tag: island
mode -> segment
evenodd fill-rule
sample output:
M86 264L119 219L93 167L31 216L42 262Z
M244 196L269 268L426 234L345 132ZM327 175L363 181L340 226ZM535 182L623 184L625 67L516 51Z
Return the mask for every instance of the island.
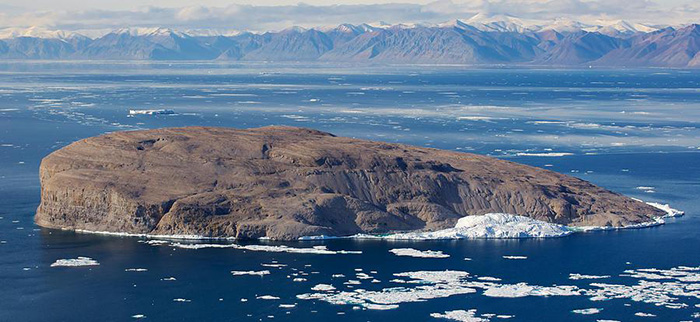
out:
M529 217L540 221L571 226L625 227L651 222L667 213L645 203L602 188L581 179L547 170L482 155L342 137L311 129L277 126L249 129L190 127L116 132L77 141L46 156L40 165L41 201L34 220L38 225L50 228L135 234L178 235L248 239L294 240L306 236L347 236L357 234L381 234L395 232L432 231L454 227L461 217L503 213Z

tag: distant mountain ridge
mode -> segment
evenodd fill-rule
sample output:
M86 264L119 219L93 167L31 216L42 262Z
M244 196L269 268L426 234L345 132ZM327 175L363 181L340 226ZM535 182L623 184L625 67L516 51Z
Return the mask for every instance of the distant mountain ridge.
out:
M477 15L467 20L454 20L439 24L399 24L373 23L356 25L344 24L334 27L303 28L295 27L275 32L258 33L203 29L180 31L164 28L126 28L115 30L99 37L91 38L72 32L48 30L35 27L27 29L9 28L0 30L0 59L129 60L222 60L245 61L305 61L410 64L416 63L443 64L569 66L669 67L690 68L700 67L700 24L676 27L662 27L618 21L612 21L590 24L561 19L546 23L526 21L510 16Z

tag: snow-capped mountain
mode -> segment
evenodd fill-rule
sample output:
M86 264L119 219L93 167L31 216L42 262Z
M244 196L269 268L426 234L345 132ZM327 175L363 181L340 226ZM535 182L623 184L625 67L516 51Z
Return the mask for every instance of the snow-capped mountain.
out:
M532 64L540 66L653 66L700 67L700 27L696 25L663 28L625 21L598 21L586 23L562 18L546 22L520 19L513 16L478 14L466 19L457 19L438 24L418 23L390 24L385 22L362 24L343 24L336 26L310 28L292 27L279 31L262 33L201 29L180 31L167 28L125 28L114 30L93 39L72 32L51 30L36 27L24 29L10 28L0 30L0 58L13 59L102 59L141 60L214 60L271 61L314 61L400 64L405 63L510 64Z
M53 39L61 39L88 38L80 34L73 32L61 30L51 30L40 27L34 26L27 28L10 28L0 29L0 39L10 39L24 37L30 38Z
M530 30L529 26L533 26L533 22L526 22L518 18L506 15L488 15L483 13L479 13L465 21L467 24L483 31L498 32L515 32L522 33Z

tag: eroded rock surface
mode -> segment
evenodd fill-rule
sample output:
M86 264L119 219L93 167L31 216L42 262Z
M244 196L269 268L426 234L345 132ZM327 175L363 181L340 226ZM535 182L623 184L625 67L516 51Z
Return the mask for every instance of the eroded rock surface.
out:
M403 145L346 138L308 129L285 127L268 127L244 130L226 128L188 127L113 133L81 140L50 154L41 163L42 200L35 218L37 224L47 227L133 233L170 234L190 234L217 237L292 239L310 235L342 235L417 230L434 230L452 227L460 217L498 212L522 215L549 222L582 226L621 226L650 221L665 214L658 209L576 178L537 168L484 156Z

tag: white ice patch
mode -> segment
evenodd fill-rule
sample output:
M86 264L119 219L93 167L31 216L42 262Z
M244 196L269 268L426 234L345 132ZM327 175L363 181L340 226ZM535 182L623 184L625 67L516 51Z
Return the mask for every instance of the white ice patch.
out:
M255 276L259 276L261 277L265 275L269 275L271 271L267 270L255 271L250 270L252 271L231 271L231 274L234 276L241 276L248 275Z
M462 322L488 322L489 319L476 316L476 309L472 309L470 310L459 310L447 311L443 313L431 313L430 316L434 318L445 319Z
M575 273L571 273L570 275L569 273L569 279L572 280L578 280L597 279L603 279L610 278L610 276L608 275L587 275Z
M279 268L285 267L287 266L286 264L272 263L270 264L264 263L260 265L264 267Z
M683 216L685 212L670 207L669 204L664 204L652 202L647 202L647 204L663 211L666 212L667 215L663 217L674 217Z
M656 315L654 314L642 312L637 312L633 315L640 317L656 317Z
M361 254L361 251L330 250L325 246L304 247L300 248L281 245L250 245L228 244L219 244L197 243L186 244L186 243L175 242L161 243L152 243L157 246L169 246L186 249L222 248L229 248L241 250L267 252L289 253L304 254L334 255L343 254Z
M311 288L311 290L316 291L333 291L337 289L333 286L334 285L325 284L318 284Z
M429 250L423 251L411 248L399 248L395 249L388 250L398 256L404 256L422 258L449 258L451 255L445 254L441 251L433 251Z
M256 299L265 300L279 300L280 298L276 296L268 295L263 295L261 296L257 296Z
M514 260L523 260L527 259L527 256L508 255L507 255L502 256L503 259Z
M584 315L589 315L596 314L600 313L603 309L599 308L588 308L584 309L576 309L571 311L572 313Z
M556 152L536 153L526 153L522 152L520 153L516 153L517 156L522 156L543 157L558 157L569 156L573 155L573 153L563 152Z
M402 287L390 288L386 288L379 291L370 291L358 289L353 291L332 292L300 294L297 298L305 300L322 300L332 304L343 305L355 305L364 307L368 309L392 309L398 307L398 304L410 302L420 302L436 298L442 298L454 295L476 293L475 289L462 284L460 281L470 275L466 272L456 271L418 271L395 274L398 277L406 277L411 279L408 283L416 286L412 288Z
M97 261L91 258L87 257L78 257L74 259L59 259L50 265L50 267L73 267L90 266L94 266L101 265Z
M172 110L168 109L140 109L142 110L136 109L133 109L129 110L129 115L163 115L174 114L176 113Z
M640 280L636 285L628 285L597 283L590 284L598 289L591 289L586 291L586 295L591 297L591 301L600 301L614 299L629 299L633 301L647 303L672 309L678 309L688 307L689 305L680 301L681 297L700 299L700 267L690 267L681 266L667 270L652 268L647 269L627 270L619 276L632 278Z
M586 226L568 227L574 231L589 231L608 230L631 229L635 229L652 227L659 226L665 224L664 218L678 217L684 215L683 211L672 208L667 204L663 204L652 202L645 202L649 205L656 208L666 212L666 215L659 217L655 218L654 217L652 221L629 225L621 227L599 226ZM642 202L644 202L640 199L632 198L633 199Z
M149 269L141 268L128 268L124 270L127 272L147 272L148 270Z
M517 284L507 284L499 285L495 284L491 287L487 287L483 294L489 297L516 298L532 296L574 296L581 295L581 292L577 286L541 286L529 285L525 283L519 283Z
M460 116L456 118L458 119L456 120L478 121L491 121L496 119L494 117L482 116Z
M403 287L390 287L375 291L359 289L352 291L344 291L328 290L322 293L310 293L297 295L297 298L305 300L320 300L339 305L350 305L363 307L378 306L374 308L390 309L392 305L397 306L402 303L417 302L463 294L475 293L479 289L483 289L483 296L505 298L517 298L531 296L586 296L592 301L599 301L615 299L626 299L636 302L642 302L673 309L686 308L693 304L682 302L684 298L700 299L700 267L690 267L681 266L667 270L657 269L646 269L628 270L619 276L639 279L636 285L625 285L592 283L588 289L569 285L537 286L525 283L502 284L494 280L474 279L469 273L461 271L416 271L393 274L397 277L389 282L401 284ZM602 277L593 275L572 275L586 279L590 277Z

